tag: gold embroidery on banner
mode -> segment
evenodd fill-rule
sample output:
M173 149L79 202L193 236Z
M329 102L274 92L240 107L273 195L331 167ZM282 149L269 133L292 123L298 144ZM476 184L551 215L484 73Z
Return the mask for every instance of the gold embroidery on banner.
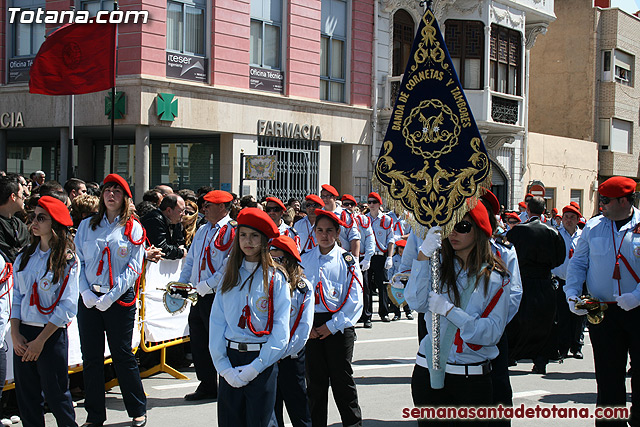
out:
M436 18L429 9L422 18L425 25L421 32L422 39L414 55L415 64L411 68L411 72L415 72L419 65L428 60L441 64L443 69L448 69L448 64L444 63L446 56L444 50L440 47L440 43L436 40L436 28L432 25Z

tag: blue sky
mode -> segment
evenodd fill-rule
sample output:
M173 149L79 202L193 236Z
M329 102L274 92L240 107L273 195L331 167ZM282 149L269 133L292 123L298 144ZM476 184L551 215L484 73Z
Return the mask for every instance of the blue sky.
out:
M611 7L617 7L625 11L630 13L634 13L640 9L640 0L611 0Z

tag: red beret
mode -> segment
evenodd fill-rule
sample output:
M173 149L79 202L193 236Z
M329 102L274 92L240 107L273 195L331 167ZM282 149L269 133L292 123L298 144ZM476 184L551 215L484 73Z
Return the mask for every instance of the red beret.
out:
M314 194L312 194L305 197L305 200L314 202L324 208L325 204L320 197Z
M527 193L524 198L526 201L526 198L530 197L534 197L534 195L530 193Z
M131 197L132 199L132 194L129 186L127 182L120 175L116 174L110 174L105 177L105 178L103 182L105 184L112 182L113 182L121 186L130 199Z
M584 220L581 218L578 223L579 224L587 225L586 224L585 220Z
M38 205L48 212L52 219L64 226L72 226L73 222L70 216L69 210L63 202L53 197L49 196L41 196L38 201Z
M239 212L237 219L238 227L242 226L251 228L264 234L267 238L271 239L280 235L279 231L271 217L259 208L244 208Z
M576 207L572 205L568 205L564 207L562 211L563 215L568 212L573 213L577 215L579 220L582 216L582 215L579 210L575 208Z
M379 194L375 192L371 192L370 194L369 192L368 198L373 198L377 200L380 204L382 204L382 200L380 195Z
M271 245L288 253L298 260L298 262L301 262L301 258L296 244L292 238L284 235L281 235L273 239L270 243Z
M349 194L344 194L341 199L342 202L349 200L347 201L352 201L352 202L357 204L357 202L353 196Z
M517 222L521 222L521 221L518 215L514 212L510 212L505 215L507 219L513 219L519 221Z
M476 207L469 212L470 215L478 227L484 232L487 237L490 237L492 233L492 229L491 225L489 221L489 217L488 212L485 206L481 203L477 203Z
M599 186L598 191L600 195L611 198L617 198L625 196L634 193L636 188L636 182L632 179L620 176L616 176L608 179Z
M333 196L338 197L339 195L338 191L332 186L328 184L325 184L321 186L322 189L328 192L333 195Z
M494 214L498 214L500 210L500 204L496 196L489 190L487 190L486 193L481 196L481 198L487 201L490 205L492 209Z
M283 202L279 199L275 197L268 197L264 200L266 200L266 202L271 202L276 204L284 211L286 211L286 208Z
M205 195L203 199L208 202L216 204L219 204L231 202L233 200L233 196L229 193L225 191L219 190L214 190L209 192Z
M403 247L404 248L406 246L407 240L403 239L401 239L395 242L395 246L399 247Z
M554 215L558 213L558 212L557 208L553 208L552 210L552 214Z
M574 206L576 209L580 210L580 207L578 203L574 201L573 201L569 203L571 204L570 205Z
M519 202L519 207L527 208L527 204L524 202Z
M319 209L315 209L315 213L317 217L316 220L316 225L318 221L318 220L320 216L326 216L341 226L346 226L346 224L333 212Z

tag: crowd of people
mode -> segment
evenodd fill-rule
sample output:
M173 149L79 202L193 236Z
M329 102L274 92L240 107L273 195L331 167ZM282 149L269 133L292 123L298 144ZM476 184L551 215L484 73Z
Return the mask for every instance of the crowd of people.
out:
M30 178L8 173L0 178L0 334L10 320L17 401L24 426L44 426L44 400L60 426L77 426L67 375L67 324L77 317L82 355L86 418L85 427L102 426L106 421L104 386L105 337L132 427L147 424L147 404L139 369L131 344L143 263L167 259L184 259L179 280L199 295L189 314L190 349L199 387L184 399L201 402L216 399L220 426L283 426L285 407L293 426L326 426L330 386L344 426L361 426L363 418L351 364L357 323L373 328L374 295L378 297L377 314L383 324L418 313L419 349L410 385L415 406L512 406L509 366L525 358L534 360L533 374L545 374L549 361L570 356L581 359L586 315L608 304L602 322L589 325L596 370L599 406L626 406L625 380L627 356L636 357L640 342L637 329L640 301L640 211L633 206L636 182L618 176L599 185L601 214L585 222L578 205L571 204L545 218L545 199L527 194L522 213L504 212L495 195L486 190L478 202L469 199L468 212L443 240L439 227L432 227L423 238L411 229L411 215L404 211L385 212L381 196L373 191L361 202L327 184L301 201L267 196L260 200L206 187L176 191L166 184L148 191L136 206L128 183L117 174L109 174L100 185L73 178L61 185L38 171ZM438 333L442 362L433 361L432 336ZM0 380L4 380L6 368L5 352L0 352ZM629 424L638 425L637 405L633 405ZM403 287L406 305L392 294ZM442 321L438 331L431 330L434 315ZM440 274L433 277L435 260Z

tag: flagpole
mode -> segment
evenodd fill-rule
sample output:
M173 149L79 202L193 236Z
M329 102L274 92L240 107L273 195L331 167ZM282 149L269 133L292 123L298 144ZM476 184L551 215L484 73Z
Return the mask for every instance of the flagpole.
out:
M75 121L75 99L73 94L69 96L69 132L67 154L67 169L66 176L67 180L74 176L73 171L73 151L74 143ZM70 9L75 12L75 1L71 0Z
M115 121L115 95L116 91L115 82L111 90L111 107L110 130L110 173L115 173L114 145ZM117 59L118 37L118 27L116 23L116 57L115 74L117 77ZM118 1L116 0L114 3L114 11L118 11Z

